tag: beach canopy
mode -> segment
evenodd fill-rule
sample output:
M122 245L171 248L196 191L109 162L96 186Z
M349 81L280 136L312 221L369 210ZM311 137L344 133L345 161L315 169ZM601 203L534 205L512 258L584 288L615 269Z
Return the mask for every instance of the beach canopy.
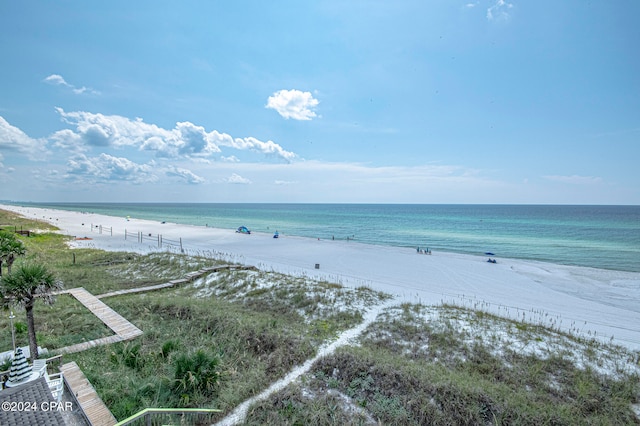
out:
M27 379L31 378L32 372L32 368L28 363L26 358L21 348L17 348L12 362L8 381L12 383L12 384L16 384L24 381L28 381Z
M239 233L249 234L252 232L245 226L241 226L235 231Z

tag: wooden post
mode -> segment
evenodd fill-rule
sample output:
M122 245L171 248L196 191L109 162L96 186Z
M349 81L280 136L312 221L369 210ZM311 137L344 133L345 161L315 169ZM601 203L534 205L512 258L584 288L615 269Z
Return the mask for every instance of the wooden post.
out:
M73 263L75 266L76 261L76 257L75 253L76 252L72 253L73 257Z
M181 236L179 239L180 245L181 254L182 253L184 253L182 242Z

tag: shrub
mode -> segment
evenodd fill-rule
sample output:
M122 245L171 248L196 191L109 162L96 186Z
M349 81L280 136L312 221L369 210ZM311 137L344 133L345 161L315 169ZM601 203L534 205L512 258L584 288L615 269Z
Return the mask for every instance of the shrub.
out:
M26 333L28 328L26 323L20 322L16 322L15 325L14 324L16 334L21 335L25 333Z
M110 358L113 363L118 364L122 364L128 367L133 369L138 370L142 369L144 362L144 358L140 352L141 348L141 344L130 345L129 343L125 343L125 344L117 347L111 354Z
M202 350L199 350L192 354L184 354L177 357L175 363L174 389L187 395L191 394L200 393L209 396L213 395L217 389L220 379L220 360L219 356L210 354Z

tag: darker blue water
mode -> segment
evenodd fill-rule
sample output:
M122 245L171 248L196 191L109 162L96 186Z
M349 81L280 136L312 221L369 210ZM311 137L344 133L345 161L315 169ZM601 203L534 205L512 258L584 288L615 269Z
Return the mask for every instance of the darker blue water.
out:
M93 212L115 216L128 216L145 219L224 228L236 228L242 224L257 232L273 232L277 229L281 234L328 239L350 239L369 244L428 248L436 250L474 254L495 253L497 257L504 257L539 260L563 264L640 272L640 206L471 205L283 204L197 204L147 203L143 204L89 203L36 203L28 205L68 210Z

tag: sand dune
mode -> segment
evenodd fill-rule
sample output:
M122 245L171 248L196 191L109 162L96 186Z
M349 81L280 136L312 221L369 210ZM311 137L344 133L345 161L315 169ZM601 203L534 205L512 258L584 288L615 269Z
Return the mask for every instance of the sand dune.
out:
M183 251L193 254L219 254L230 260L293 275L304 275L336 281L354 287L365 285L395 295L398 301L419 302L427 304L449 302L482 309L504 316L536 322L607 341L613 337L613 342L640 351L640 273L625 272L559 265L549 263L499 258L497 264L486 263L487 257L435 252L431 255L418 254L415 249L367 245L354 242L322 240L289 236L281 232L280 238L274 239L271 234L241 235L232 230L193 226L48 209L0 205L0 208L54 224L66 234L82 238L72 242L73 246L140 252L159 250L181 251L175 243L181 239ZM158 248L158 235L162 235L164 244ZM145 236L142 242L137 239L138 232Z

